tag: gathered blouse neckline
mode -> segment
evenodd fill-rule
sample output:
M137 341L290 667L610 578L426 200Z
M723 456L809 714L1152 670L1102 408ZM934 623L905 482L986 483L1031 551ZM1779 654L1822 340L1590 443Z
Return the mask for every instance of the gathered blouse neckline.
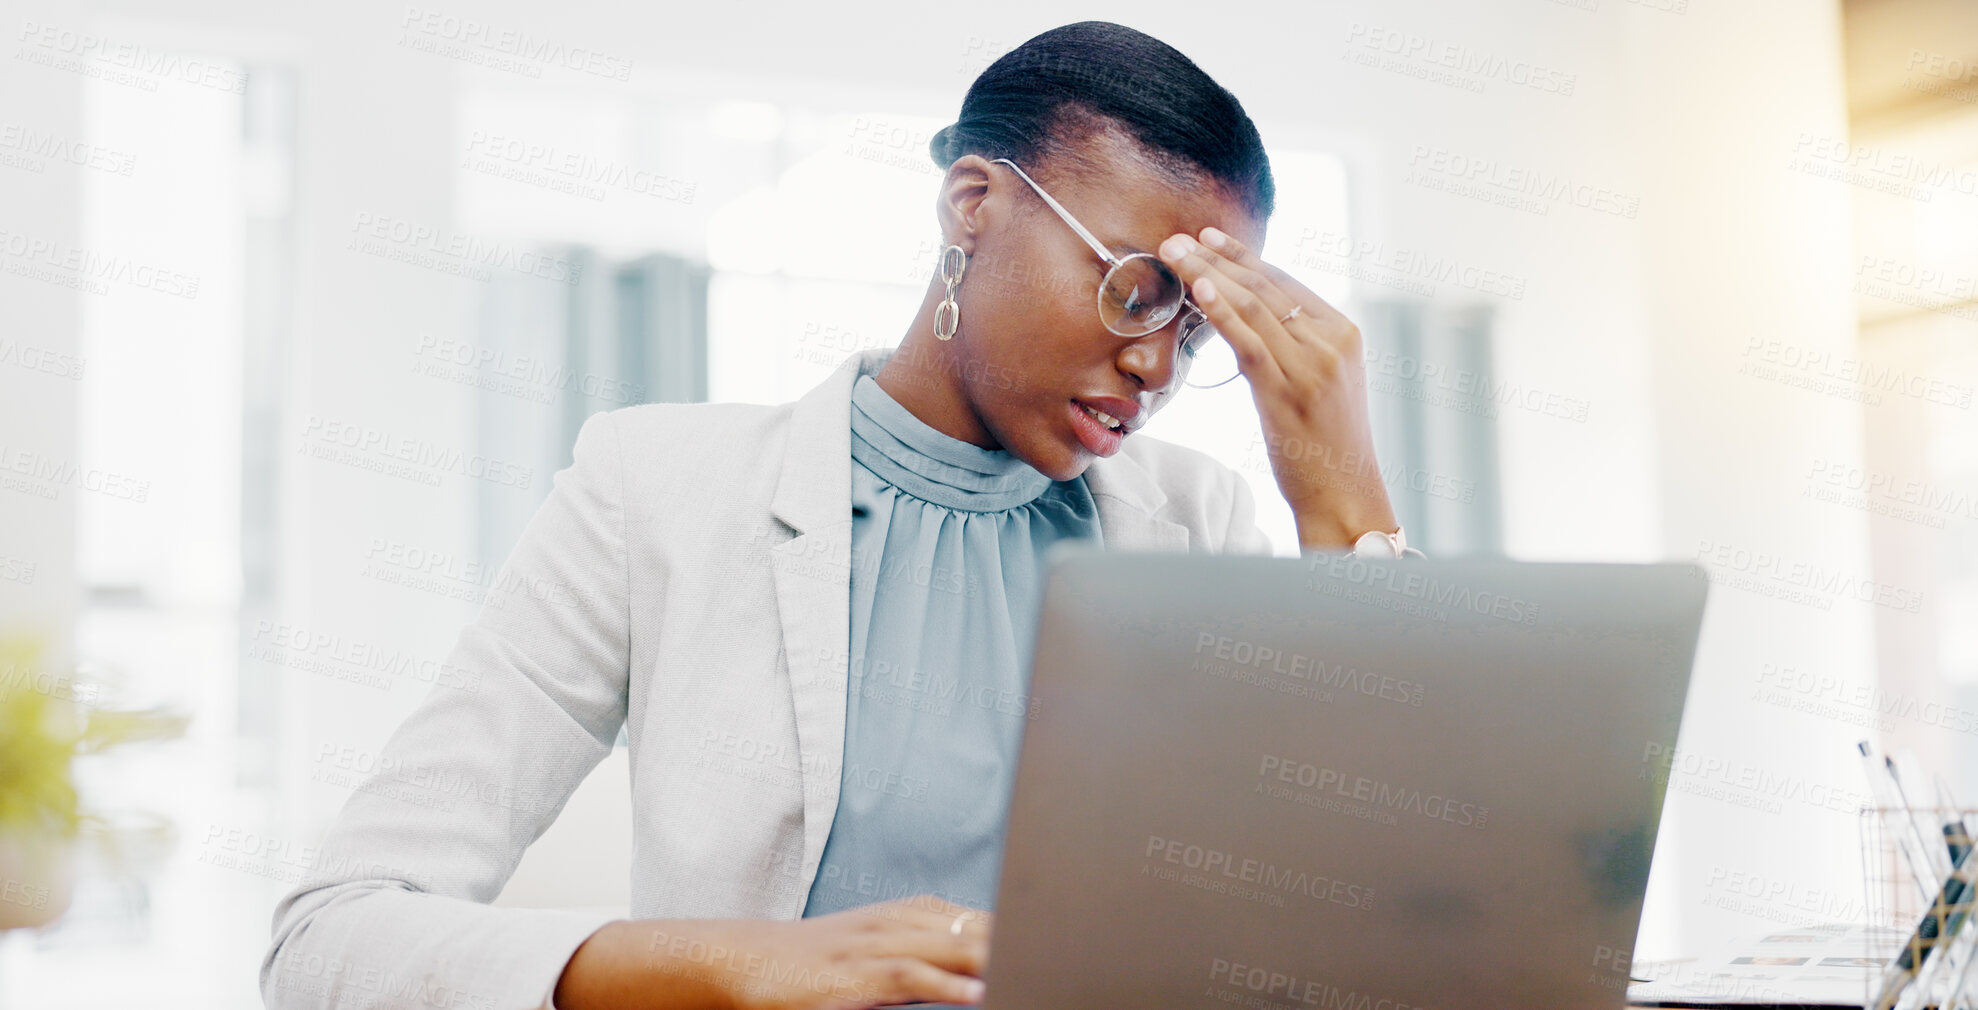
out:
M851 398L851 450L853 459L899 490L929 503L961 511L995 513L1028 504L1044 494L1056 482L1007 450L982 448L946 434L925 423L887 393L869 373L862 373L855 381Z

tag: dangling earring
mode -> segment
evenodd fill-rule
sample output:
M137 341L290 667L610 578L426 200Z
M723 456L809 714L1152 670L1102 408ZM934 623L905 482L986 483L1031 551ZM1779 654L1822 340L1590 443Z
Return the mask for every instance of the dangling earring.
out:
M958 245L950 244L943 250L940 265L940 275L947 288L944 300L938 305L934 322L934 333L938 340L947 341L954 337L959 328L959 307L956 301L957 289L967 264L967 253Z

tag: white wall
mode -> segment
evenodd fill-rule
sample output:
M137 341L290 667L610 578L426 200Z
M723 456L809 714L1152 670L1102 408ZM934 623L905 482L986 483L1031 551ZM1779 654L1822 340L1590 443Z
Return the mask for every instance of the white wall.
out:
M1800 497L1814 459L1857 458L1861 447L1859 404L1740 372L1776 345L1843 356L1855 353L1848 187L1788 168L1802 135L1847 136L1837 9L1803 5L1791 21L1768 19L1764 6L1691 7L1709 28L1642 13L1625 57L1639 70L1629 108L1643 131L1636 147L1652 212L1643 216L1641 246L1645 361L1657 391L1649 420L1660 437L1654 477L1661 517L1656 540L1667 555L1701 560L1721 577L1714 586L1686 722L1676 779L1699 792L1671 794L1670 811L1681 849L1660 848L1658 907L1683 943L1650 933L1643 944L1671 950L1863 908L1856 805L1868 801L1854 742L1870 734L1858 726L1789 711L1758 696L1781 670L1821 670L1872 682L1872 605L1812 590L1810 603L1775 594L1806 591L1780 574L1802 564L1873 579L1863 519ZM1717 75L1739 75L1736 89L1714 86ZM1754 901L1748 880L1762 880L1763 896Z
M65 252L83 242L81 222L75 211L82 183L78 173L38 161L41 172L0 164L0 278L0 420L0 560L0 635L30 634L42 641L44 670L65 671L72 661L72 628L79 590L74 567L77 495L84 493L73 476L78 460L75 411L79 378L89 373L80 345L81 294L72 288L16 273L46 260L29 253L30 243L52 243ZM82 142L82 79L48 74L38 67L10 59L0 65L0 94L35 93L35 103L7 102L0 110L1 128Z

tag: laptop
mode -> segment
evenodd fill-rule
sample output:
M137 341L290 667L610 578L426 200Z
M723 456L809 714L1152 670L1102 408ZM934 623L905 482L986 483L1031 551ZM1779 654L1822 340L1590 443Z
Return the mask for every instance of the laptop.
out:
M1708 582L1697 565L1212 556L1108 551L1072 542L1052 548L1032 664L1032 705L1013 786L983 1010L1405 1008L1622 1006L1664 796L1664 766L1677 738Z

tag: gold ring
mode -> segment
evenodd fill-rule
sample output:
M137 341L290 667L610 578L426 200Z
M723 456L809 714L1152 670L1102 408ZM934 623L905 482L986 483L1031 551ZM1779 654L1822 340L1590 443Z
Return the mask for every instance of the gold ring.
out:
M1279 323L1286 323L1300 314L1302 310L1302 305L1295 303L1292 309L1285 315L1279 318Z

